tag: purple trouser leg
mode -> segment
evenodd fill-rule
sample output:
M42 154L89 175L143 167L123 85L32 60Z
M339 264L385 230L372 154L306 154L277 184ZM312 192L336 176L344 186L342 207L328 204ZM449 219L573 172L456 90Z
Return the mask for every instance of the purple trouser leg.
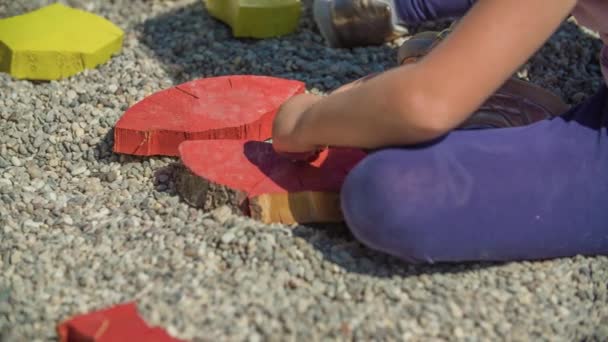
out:
M441 19L452 19L463 16L470 7L474 4L475 0L393 0L395 4L398 17L406 24L414 24Z
M412 147L381 149L369 155L348 174L342 190L342 205L346 221L354 236L371 248L414 262L506 261L543 259L581 255L608 254L608 91L604 88L595 95L563 116L526 126L512 128L453 131L444 138L433 143Z

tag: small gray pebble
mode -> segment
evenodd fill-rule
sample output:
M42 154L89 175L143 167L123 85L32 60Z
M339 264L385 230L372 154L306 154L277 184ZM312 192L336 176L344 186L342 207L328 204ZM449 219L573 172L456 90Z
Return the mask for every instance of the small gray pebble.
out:
M14 156L10 158L12 165L18 167L22 165L22 163L20 159L15 156Z

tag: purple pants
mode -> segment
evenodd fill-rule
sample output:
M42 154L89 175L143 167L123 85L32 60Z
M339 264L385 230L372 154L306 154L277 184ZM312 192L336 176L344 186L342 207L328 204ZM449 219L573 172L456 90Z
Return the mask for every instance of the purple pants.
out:
M423 22L441 19L453 19L461 16L474 4L475 0L393 0L395 4L398 17L406 24L418 24Z
M420 146L385 148L375 151L358 164L347 177L341 193L342 206L347 224L356 238L371 248L396 256L412 263L531 260L582 255L608 254L608 90L604 87L594 95L562 116L521 127L454 131L437 141Z

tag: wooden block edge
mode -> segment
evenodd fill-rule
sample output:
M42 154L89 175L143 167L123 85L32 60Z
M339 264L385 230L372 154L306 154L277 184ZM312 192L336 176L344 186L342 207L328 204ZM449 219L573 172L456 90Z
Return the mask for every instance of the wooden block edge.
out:
M234 213L249 216L248 203L247 195L244 191L235 190L226 186L207 180L195 174L186 166L182 164L177 164L174 174L175 189L182 200L193 207L205 210L210 211L224 205L228 206Z
M340 203L340 194L331 192L305 191L293 193L277 193L263 194L249 199L249 209L252 218L268 224L271 223L280 223L289 225L299 223L299 224L314 223L335 223L344 221Z
M190 206L209 212L221 206L228 206L236 214L250 217L266 224L275 223L280 223L289 225L297 223L303 224L308 223L329 223L344 222L340 204L340 194L332 192L306 191L291 193L272 193L251 197L244 191L237 190L205 179L195 174L182 163L175 165L176 169L174 175L175 188L180 198Z

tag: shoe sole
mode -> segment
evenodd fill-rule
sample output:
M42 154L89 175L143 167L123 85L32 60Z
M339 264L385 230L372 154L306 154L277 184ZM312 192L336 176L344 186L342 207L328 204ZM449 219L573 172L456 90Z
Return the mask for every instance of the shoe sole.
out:
M543 107L554 116L559 116L568 110L569 106L559 97L548 90L545 89L531 83L515 78L511 78L501 87L499 91L508 94L518 95L525 99Z

